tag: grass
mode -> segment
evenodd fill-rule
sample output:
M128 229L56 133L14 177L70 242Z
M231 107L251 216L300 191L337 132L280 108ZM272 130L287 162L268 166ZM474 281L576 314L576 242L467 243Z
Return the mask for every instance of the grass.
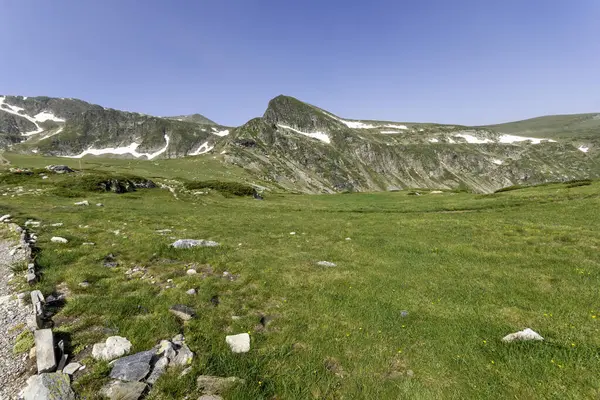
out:
M217 193L202 195L156 189L121 194L88 192L81 198L65 198L52 193L62 177L53 175L46 179L0 185L0 214L11 213L21 224L28 218L40 221L37 262L43 275L37 287L47 296L64 282L72 295L54 317L55 331L68 338L75 357L85 360L86 372L73 383L81 398L93 398L110 370L105 363L94 363L89 356L90 345L114 333L128 338L138 352L182 331L196 355L192 373L179 379L177 370L160 379L150 394L151 399L194 397L196 375L238 376L247 382L226 393L226 399L390 399L541 398L576 399L600 397L600 309L599 301L600 183L574 187L552 184L487 195L448 192L411 197L408 192L312 196L272 193L263 202L246 197L225 198ZM231 354L225 342L225 335L250 331L253 349L247 354ZM500 338L528 326L546 338L545 342L504 344ZM121 161L107 169L149 177L159 174L168 179L183 175L181 170L169 171L167 162L147 175ZM221 243L221 247L179 250L168 247L177 238L211 239ZM197 310L198 317L183 326L167 309L174 304L185 304ZM187 171L188 179L224 179L220 171ZM209 263L215 274L188 276L185 272L192 264L202 271ZM112 252L120 265L115 268L103 268L102 259ZM105 207L75 207L72 202L85 199ZM135 265L146 269L145 277L124 274ZM49 242L53 235L70 239L66 245ZM224 270L240 276L234 282L221 278ZM335 261L336 268L318 267L316 261ZM259 322L264 315L274 318L265 328ZM215 308L209 300L217 294L221 303ZM195 287L199 295L189 296L184 291ZM20 166L37 167L22 157ZM77 285L85 280L91 284L87 289ZM159 229L172 229L172 233L158 234ZM94 242L97 246L82 246L82 242ZM168 278L175 287L166 289ZM62 221L62 227L49 226Z

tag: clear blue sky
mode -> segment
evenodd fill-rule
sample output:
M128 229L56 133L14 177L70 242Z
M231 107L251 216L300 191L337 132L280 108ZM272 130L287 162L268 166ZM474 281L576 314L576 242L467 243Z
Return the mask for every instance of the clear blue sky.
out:
M0 93L80 98L109 107L158 115L201 113L222 124L237 125L263 113L269 99L281 94L288 94L348 118L474 124L493 123L547 114L587 112L600 112L600 0L223 0L96 0L0 0Z

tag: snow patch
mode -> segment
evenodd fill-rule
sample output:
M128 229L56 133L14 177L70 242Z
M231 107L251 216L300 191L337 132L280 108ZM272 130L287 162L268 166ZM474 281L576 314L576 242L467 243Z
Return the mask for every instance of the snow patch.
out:
M47 139L51 137L59 134L63 131L64 127L62 125L59 129L54 132L45 135L40 139L39 139L40 141L43 140Z
M468 142L466 143L475 144L492 143L493 141L489 139L480 139L472 135L466 134L457 134L453 136L455 137L459 137L463 138Z
M166 142L165 146L161 149L153 153L141 153L137 152L137 148L142 144L134 142L127 146L115 148L110 148L96 149L90 148L75 156L66 156L66 158L81 158L87 155L99 155L110 154L121 155L130 154L137 158L142 157L146 157L150 160L155 158L163 153L167 150L170 140L169 136L165 134L164 138Z
M397 134L402 132L396 131L389 131L385 130L387 131L380 131L381 134Z
M24 109L20 107L11 105L6 103L5 102L6 97L1 95L0 100L0 110L7 112L20 117L24 118L33 123L37 128L33 131L28 132L20 134L23 136L30 136L41 132L44 130L37 123L35 119L25 114L21 114L20 111L24 111ZM2 108L2 105L7 106Z
M277 126L282 128L291 130L292 131L300 134L306 136L319 140L325 143L330 143L330 139L328 135L324 133L320 132L315 132L311 133L303 132L291 127L281 124L277 124Z
M589 147L587 147L583 145L582 145L578 147L578 150L583 151L581 152L587 153L589 151Z
M498 159L494 159L492 162L497 165L502 165L504 162L503 161Z
M385 124L387 125L383 125L383 127L394 128L404 130L408 130L408 127L404 125L399 125L389 124Z
M57 117L52 113L47 111L43 111L35 115L34 117L37 122L46 122L44 121L51 120L57 122L65 122L65 120L61 118Z
M543 141L553 142L557 142L555 140L540 138L535 138L518 136L505 134L501 136L500 135L499 142L502 143L512 143L525 141L529 141L533 143L534 144L539 144Z
M229 134L229 130L227 130L217 131L217 130L213 128L214 130L213 134L221 137L226 136Z
M208 141L200 145L200 147L195 151L189 154L189 155L194 156L204 154L208 152L214 148L214 146L209 146Z
M348 127L354 129L361 129L386 128L392 128L404 130L408 130L408 127L404 125L389 124L379 125L358 121L345 120L334 115L324 112L328 116L344 124Z

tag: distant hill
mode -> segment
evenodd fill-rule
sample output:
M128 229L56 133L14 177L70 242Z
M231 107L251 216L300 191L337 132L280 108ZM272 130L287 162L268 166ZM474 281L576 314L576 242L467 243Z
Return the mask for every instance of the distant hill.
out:
M488 129L500 132L535 137L562 138L592 137L600 135L600 113L589 113L587 114L555 115L538 117L524 120L493 125L483 126L480 128Z
M165 118L181 121L193 122L199 124L213 125L217 125L216 123L202 115L197 113L195 114L188 115L184 115L169 117Z

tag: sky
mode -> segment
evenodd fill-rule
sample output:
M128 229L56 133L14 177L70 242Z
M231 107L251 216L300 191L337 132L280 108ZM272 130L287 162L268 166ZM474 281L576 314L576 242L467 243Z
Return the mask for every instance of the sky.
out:
M123 0L0 0L0 94L79 98L102 106L160 116L200 113L223 125L236 126L263 114L270 99L283 93L347 118L477 125L503 122L550 114L600 112L600 0L297 0L147 0L143 1Z

